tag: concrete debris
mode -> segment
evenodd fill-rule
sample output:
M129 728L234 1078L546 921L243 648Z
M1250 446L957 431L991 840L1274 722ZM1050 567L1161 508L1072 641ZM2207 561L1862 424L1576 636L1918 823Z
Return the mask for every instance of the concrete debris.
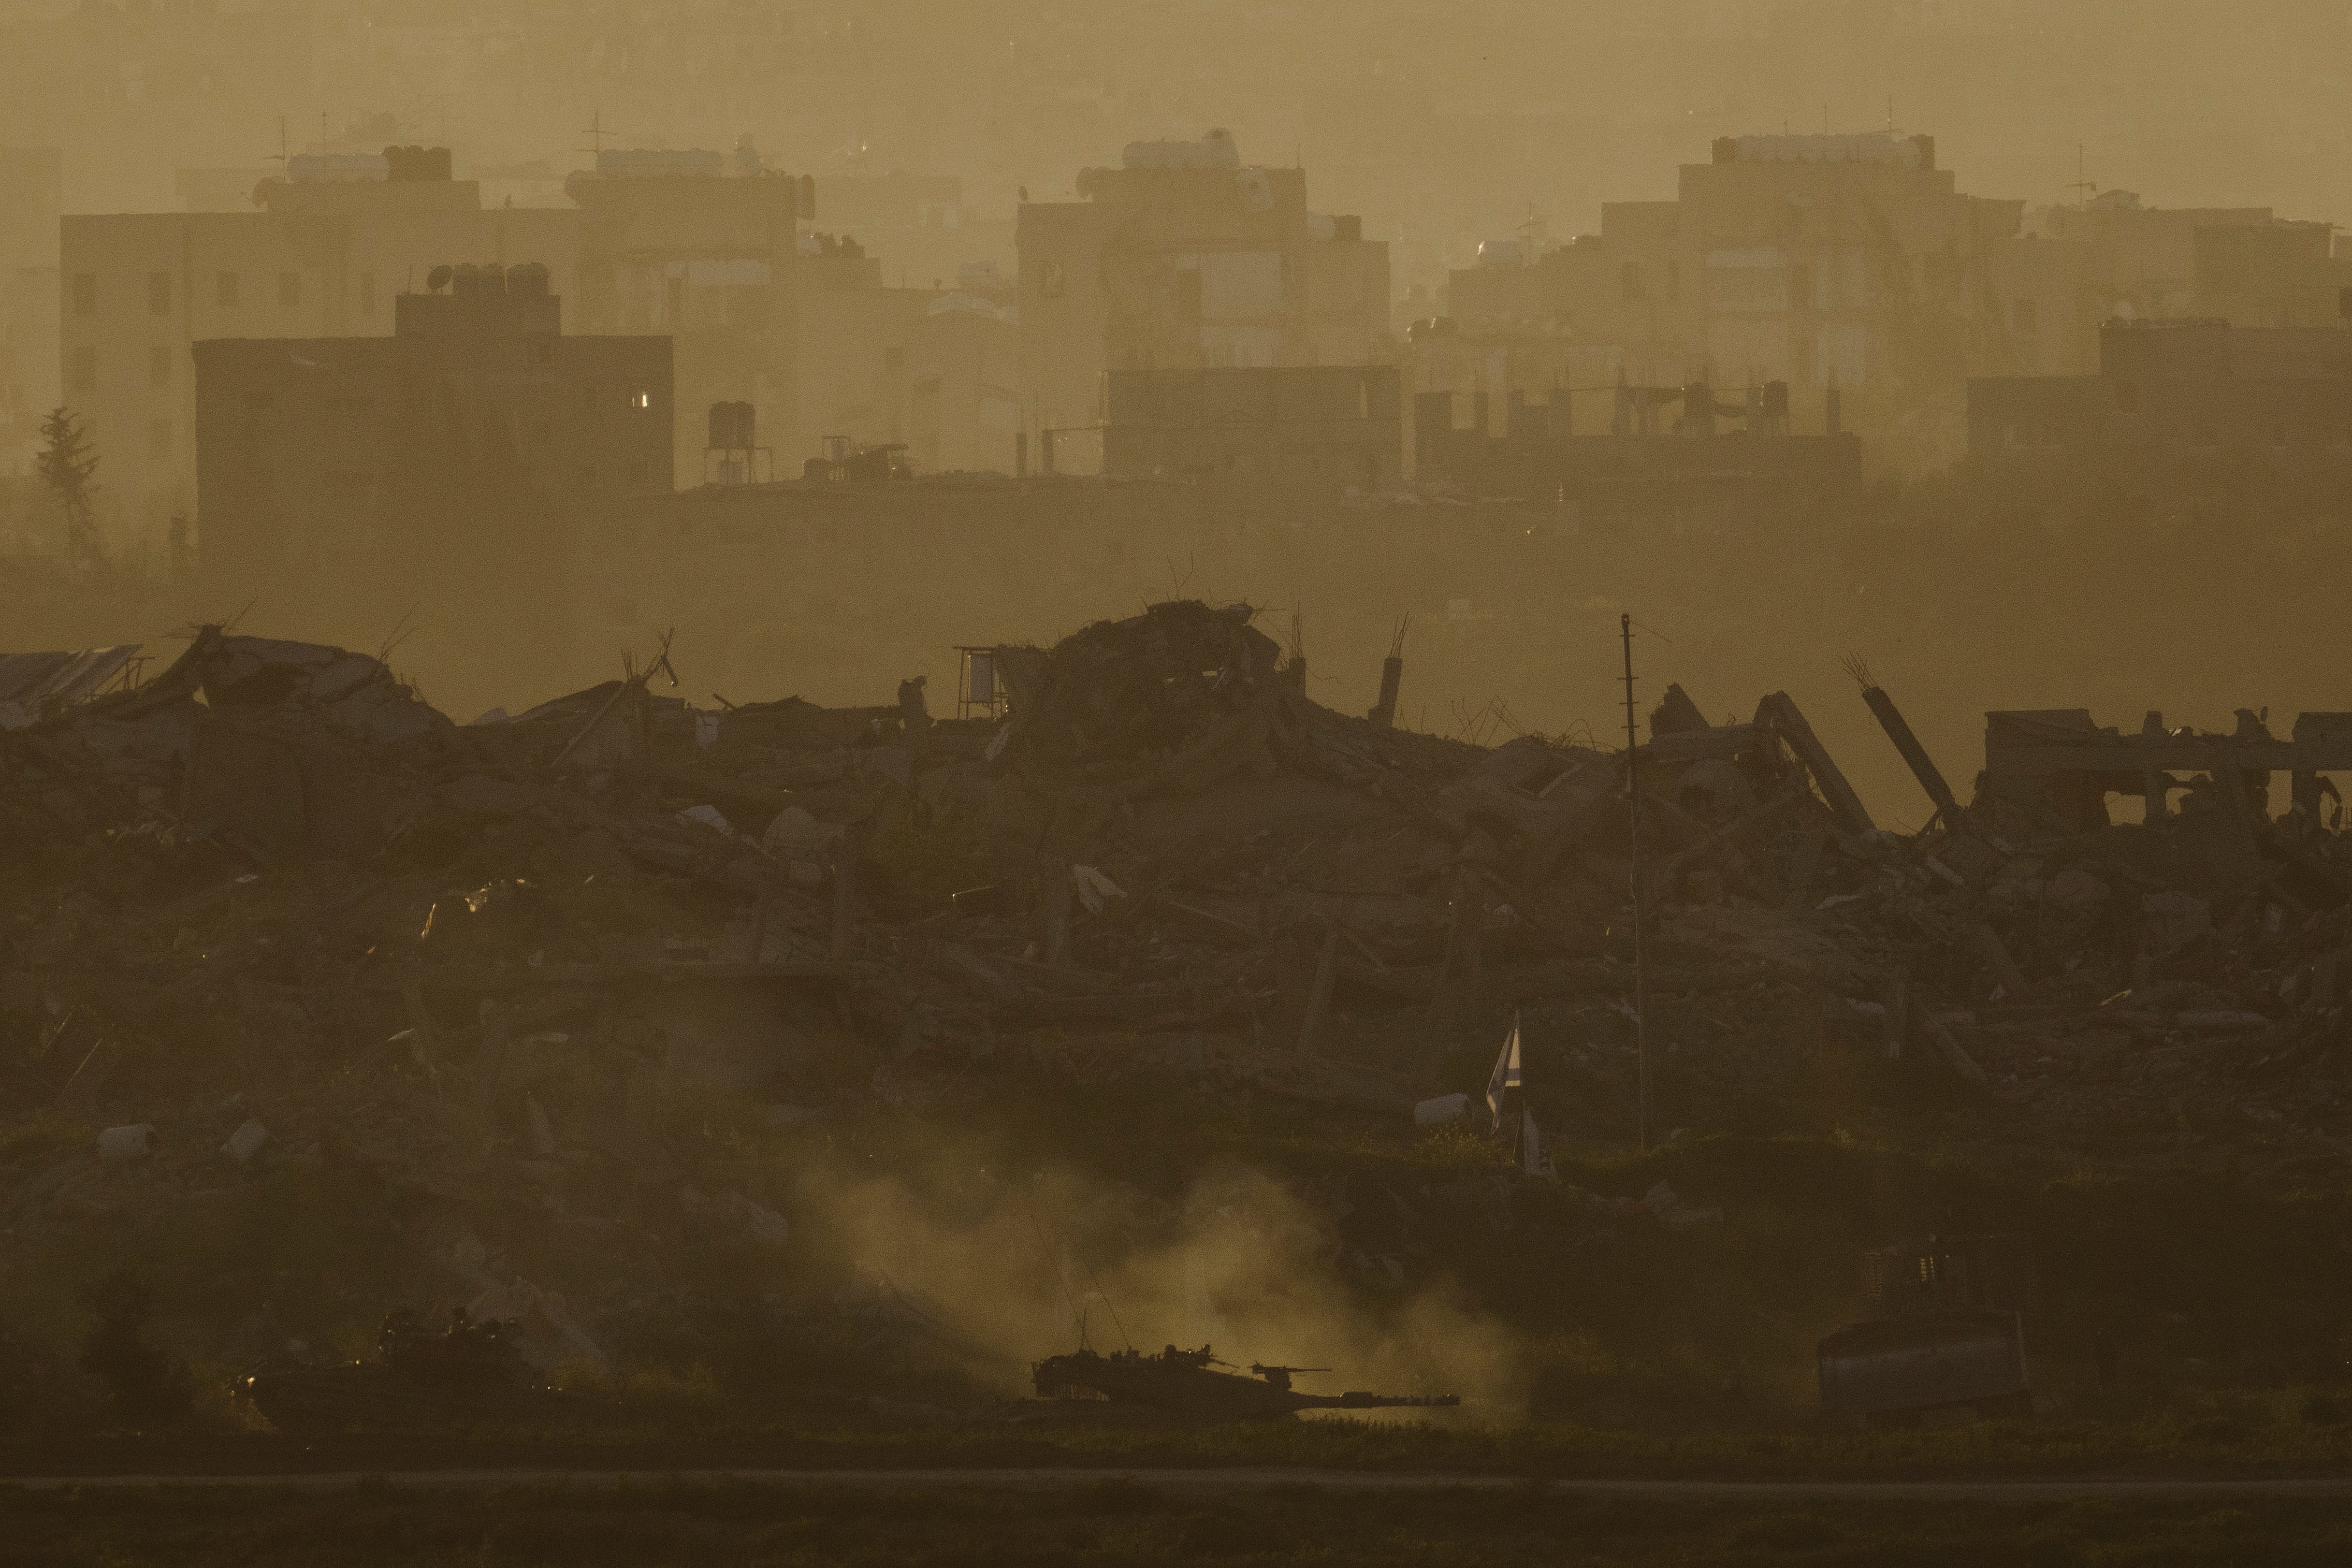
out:
M156 1130L152 1123L139 1123L105 1128L98 1134L97 1146L100 1156L105 1160L120 1162L146 1158L152 1151Z
M1432 1130L1460 1120L1508 1021L1523 1017L1531 1100L1559 1151L1626 1135L1635 1074L1627 755L1534 734L1489 749L1330 710L1306 697L1245 607L1173 602L1037 647L992 650L1010 713L934 719L913 687L874 707L826 708L792 697L701 712L652 689L652 667L494 721L453 725L368 655L203 628L166 670L0 730L0 841L16 849L0 893L0 1115L32 1124L63 1103L99 1124L104 1161L239 1161L363 1164L390 1190L480 1209L480 1235L567 1233L608 1250L677 1229L761 1248L795 1246L794 1199L719 1161L730 1137L826 1138L865 1111L914 1112L1036 1079L1185 1086L1222 1108L1265 1103ZM1948 1107L1994 1106L2032 1126L2084 1126L2117 1117L2189 1141L2229 1101L2285 1142L2334 1104L2348 1053L2341 962L2352 941L2352 846L2303 801L2273 818L2260 778L2332 763L2342 728L2302 724L2295 742L2155 731L2146 745L2069 716L1993 714L1976 798L1955 800L1882 688L1864 696L1937 807L1916 835L1877 828L1793 700L1770 692L1747 722L1715 725L1675 687L1639 749L1650 1047L1673 1122L1712 1127L1843 1052ZM543 1357L602 1356L591 1331L625 1298L503 1283L530 1264L473 1257L440 1265ZM74 1163L8 1173L20 1247L57 1215L132 1200L96 1181L80 1132ZM1666 1191L1605 1209L1683 1226L1716 1216ZM2166 803L2146 824L2105 822L2105 795L2130 786ZM920 1322L903 1293L879 1286L837 1310ZM267 1083L279 1135L224 1104ZM1415 1266L1405 1244L1383 1235L1353 1250Z
M1071 868L1075 886L1082 906L1089 915L1103 915L1110 900L1124 898L1126 894L1117 884L1095 868L1088 866L1075 866Z
M223 1152L240 1164L249 1163L269 1139L270 1135L267 1128L257 1120L247 1120L239 1126L223 1147Z

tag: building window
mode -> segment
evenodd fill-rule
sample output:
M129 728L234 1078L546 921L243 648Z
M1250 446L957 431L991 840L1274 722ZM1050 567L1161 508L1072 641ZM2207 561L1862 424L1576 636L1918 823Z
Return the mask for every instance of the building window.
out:
M1066 283L1066 268L1061 262L1048 260L1042 265L1040 278L1040 294L1047 298L1058 298L1064 294Z
M152 346L149 352L149 367L151 386L166 387L172 381L173 350L167 346Z
M97 273L91 272L78 272L73 276L72 291L74 313L79 316L93 316L97 313L98 286Z
M2011 317L2013 329L2020 333L2035 333L2038 330L2036 303L2033 300L2021 298L2012 301Z
M240 293L240 274L226 271L218 274L216 280L216 303L219 308L231 309L238 307Z
M1621 273L1621 288L1623 299L1630 301L1639 301L1647 297L1640 263L1629 261L1623 264Z
M150 272L148 279L148 305L152 315L166 315L170 313L172 302L171 276L167 271Z
M278 296L279 306L283 308L298 307L302 301L302 281L299 272L286 271L279 274Z
M362 272L359 281L359 309L362 315L371 316L375 313L376 286L375 275L372 272Z
M82 395L95 393L98 384L97 353L94 347L79 347L73 351L70 363L69 387L72 392Z
M173 423L167 419L155 419L150 423L150 456L156 459L167 459L172 454L173 437Z
M649 410L651 406L650 393L645 390L639 390L630 394L629 407L638 410Z

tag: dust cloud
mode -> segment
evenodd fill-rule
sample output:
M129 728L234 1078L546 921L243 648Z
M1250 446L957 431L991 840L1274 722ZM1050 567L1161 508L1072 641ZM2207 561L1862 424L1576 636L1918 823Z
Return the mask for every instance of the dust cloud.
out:
M1331 1370L1297 1380L1305 1393L1459 1394L1463 1409L1352 1412L1349 1418L1510 1423L1523 1415L1530 1368L1523 1335L1475 1304L1445 1275L1406 1274L1396 1261L1349 1256L1335 1227L1331 1196L1238 1163L1209 1170L1169 1201L1059 1168L1023 1175L966 1164L950 1155L929 1165L965 1170L953 1183L896 1174L861 1178L824 1170L803 1178L799 1211L839 1241L852 1277L879 1281L941 1325L943 1342L980 1383L1026 1398L1031 1363L1090 1343L1097 1351L1209 1346L1239 1371L1254 1363Z

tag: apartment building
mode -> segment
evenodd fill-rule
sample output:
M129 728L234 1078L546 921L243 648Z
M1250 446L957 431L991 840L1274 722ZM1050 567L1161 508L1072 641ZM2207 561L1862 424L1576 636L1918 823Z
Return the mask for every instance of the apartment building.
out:
M83 418L100 463L96 479L100 535L109 551L141 557L163 549L173 518L193 516L196 506L195 395L191 346L213 339L340 339L391 335L397 296L421 287L433 266L456 259L481 265L543 265L559 293L576 279L580 215L571 209L483 208L477 184L448 178L448 155L436 150L394 149L392 156L291 158L286 174L262 183L251 211L66 216L59 229L58 358L62 402Z
M1024 203L1016 217L1021 336L1028 428L1041 440L1051 430L1058 464L1071 469L1098 467L1107 413L1105 376L1109 371L1367 364L1390 357L1387 245L1363 238L1360 218L1310 212L1304 169L1243 164L1232 135L1214 130L1197 142L1130 143L1118 167L1082 170L1075 203Z

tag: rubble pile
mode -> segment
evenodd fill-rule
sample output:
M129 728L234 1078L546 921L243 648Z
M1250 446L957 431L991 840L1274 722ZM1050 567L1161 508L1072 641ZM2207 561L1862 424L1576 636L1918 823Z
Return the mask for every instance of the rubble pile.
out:
M789 1129L876 1104L923 1111L1036 1073L1137 1075L1377 1117L1411 1137L1413 1110L1522 1017L1548 1129L1622 1141L1633 1092L1634 816L1624 756L1527 734L1491 749L1399 731L1314 704L1246 608L1181 603L1087 628L1050 649L994 649L1008 713L935 719L917 681L887 706L829 710L793 698L703 710L677 699L670 658L530 710L454 724L366 655L203 629L162 675L0 731L0 1100L8 1125L0 1226L16 1237L146 1203L159 1176L204 1193L274 1165L349 1165L448 1205L434 1256L482 1317L520 1319L541 1359L600 1354L593 1325L619 1299L574 1305L522 1277L510 1228L540 1223L592 1248L656 1233L756 1250L795 1246L788 1196L665 1153L694 1094L719 1096ZM2305 800L2275 821L2257 791L2195 779L2158 823L2103 826L2075 795L1990 774L1961 805L1874 685L1864 693L1937 807L1928 829L1907 837L1877 828L1792 700L1771 693L1746 722L1713 723L1672 687L1636 755L1646 995L1669 1125L1730 1125L1791 1100L1823 1050L1893 1063L1947 1103L2021 1140L2126 1131L2156 1153L2257 1132L2338 1150L2347 850ZM115 1153L45 1134L62 1120L106 1129Z

